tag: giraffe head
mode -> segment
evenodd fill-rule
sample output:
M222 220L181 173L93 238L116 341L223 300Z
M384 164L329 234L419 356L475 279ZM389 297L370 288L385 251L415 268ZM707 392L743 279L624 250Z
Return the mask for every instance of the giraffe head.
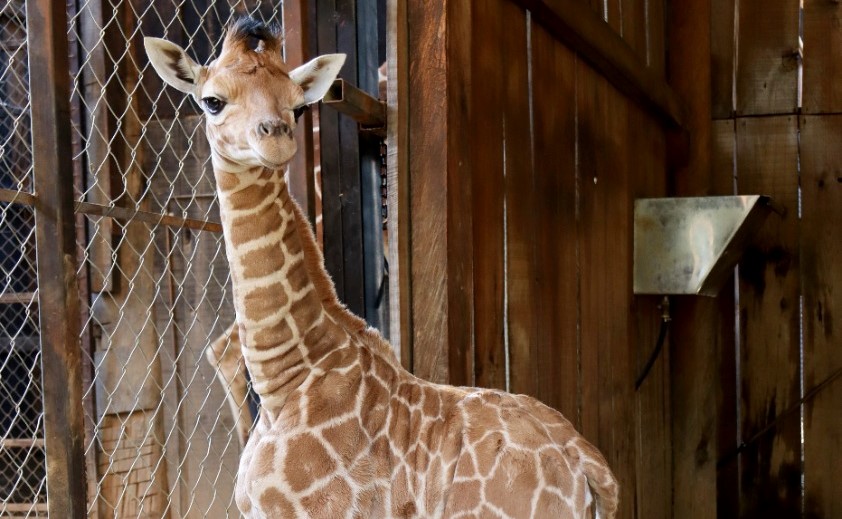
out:
M345 61L345 54L322 55L290 72L282 59L281 48L282 42L278 29L249 18L241 18L228 26L220 55L207 66L201 66L191 59L180 46L159 38L145 38L144 43L151 64L164 81L175 88L193 96L206 114L208 138L215 158L231 166L251 168L263 166L278 170L291 159L297 150L293 134L298 116L307 105L317 102L324 96Z

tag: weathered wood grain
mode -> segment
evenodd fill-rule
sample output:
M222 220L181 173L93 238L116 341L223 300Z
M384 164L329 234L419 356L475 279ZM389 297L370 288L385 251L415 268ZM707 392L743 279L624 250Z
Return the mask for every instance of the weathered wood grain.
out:
M469 383L473 376L473 357L472 192L464 186L471 186L470 134L467 130L471 109L470 83L471 79L471 3L453 1L441 4L414 2L407 4L408 54L414 58L409 70L408 137L412 148L408 158L411 195L410 199L413 371L420 377L438 382ZM448 44L442 34L460 34Z
M739 39L736 76L736 111L738 115L782 114L796 112L798 98L799 0L782 0L775 2L760 0L740 0L739 7L738 33Z
M710 57L711 79L711 115L713 119L721 119L730 117L734 112L734 94L736 43L735 25L736 11L736 0L710 0Z
M798 169L797 120L794 116L739 119L736 128L738 193L769 195L787 211L783 216L768 219L745 253L739 267L740 283L739 293L741 396L741 428L743 441L750 439L799 398L799 355L800 334L799 311L800 281L799 276ZM783 421L744 450L741 455L741 517L796 516L801 511L801 449L798 418Z
M409 69L407 11L406 3L398 0L388 0L387 42L387 116L389 123L387 129L387 162L389 277L390 342L397 350L403 366L408 370L412 367L411 275L409 172L408 158L409 154L408 133Z
M803 113L834 113L842 111L842 90L838 87L842 81L842 8L839 3L827 0L805 0L803 12L803 35L805 47L803 65Z
M804 390L808 393L842 367L842 353L838 316L842 310L842 267L839 260L842 255L842 152L838 142L842 135L842 116L807 116L801 120L801 166L802 214L800 238L801 246L801 278L803 283L804 371ZM842 515L842 488L837 479L842 460L842 381L838 378L804 405L804 458L805 508L808 517L837 517Z
M720 335L717 341L716 356L714 367L719 373L716 386L716 408L719 412L716 416L717 442L715 453L717 461L716 485L717 503L716 512L718 517L737 517L739 512L739 476L737 459L733 454L738 438L738 427L739 419L737 383L737 355L735 339L736 323L734 319L735 300L734 296L735 278L731 276L717 298L719 312L717 320ZM736 136L735 121L730 119L713 121L711 130L712 138L711 163L714 193L724 195L733 192L733 176L736 165Z

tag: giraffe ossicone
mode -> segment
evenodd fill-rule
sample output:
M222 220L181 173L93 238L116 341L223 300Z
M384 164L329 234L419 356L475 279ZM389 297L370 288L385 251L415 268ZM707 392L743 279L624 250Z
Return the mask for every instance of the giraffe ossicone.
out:
M261 401L260 416L243 450L236 485L236 503L245 517L373 518L378 517L589 517L611 518L617 510L619 487L603 456L559 413L529 397L492 390L450 387L420 380L403 369L385 339L340 304L307 220L291 197L284 176L285 166L295 152L295 110L322 98L344 62L344 55L325 55L291 71L281 59L281 41L276 31L246 17L229 25L219 56L207 66L197 65L180 47L160 39L145 38L145 47L155 69L168 84L194 97L205 111L226 250L230 266L238 332L243 357Z

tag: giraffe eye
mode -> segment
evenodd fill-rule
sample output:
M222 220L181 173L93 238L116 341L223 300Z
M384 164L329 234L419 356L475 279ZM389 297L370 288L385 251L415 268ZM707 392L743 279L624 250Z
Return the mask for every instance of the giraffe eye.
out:
M207 112L211 115L216 115L220 113L227 103L215 97L206 97L201 100Z
M293 113L295 121L297 122L300 117L309 109L309 105L303 105L293 109Z

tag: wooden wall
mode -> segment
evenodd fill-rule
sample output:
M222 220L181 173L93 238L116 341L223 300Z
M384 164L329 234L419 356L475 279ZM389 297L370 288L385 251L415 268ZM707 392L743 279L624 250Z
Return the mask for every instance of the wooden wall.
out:
M832 2L809 0L746 1L713 0L711 26L711 132L712 182L737 193L770 194L786 211L769 219L740 265L734 301L722 300L722 311L737 316L731 337L718 360L722 383L718 427L720 440L717 479L718 512L720 517L836 517L842 515L842 486L833 478L842 464L842 349L834 316L842 307L842 265L839 261L842 194L842 107L839 94L842 75L839 46L842 41L842 7Z
M657 112L625 84L587 49L581 51L558 28L557 14L572 9L580 20L599 31L617 56L627 56L637 73L653 84L663 83L665 64L664 12L660 4L621 0L587 6L556 1L454 0L439 2L393 2L394 47L390 67L390 162L393 191L390 210L391 275L402 282L391 297L393 340L400 341L405 361L418 376L435 381L506 389L535 396L562 411L607 456L622 485L622 517L671 517L669 353L662 356L638 393L633 382L657 340L659 317L656 300L631 295L632 206L634 198L666 194L666 132Z

